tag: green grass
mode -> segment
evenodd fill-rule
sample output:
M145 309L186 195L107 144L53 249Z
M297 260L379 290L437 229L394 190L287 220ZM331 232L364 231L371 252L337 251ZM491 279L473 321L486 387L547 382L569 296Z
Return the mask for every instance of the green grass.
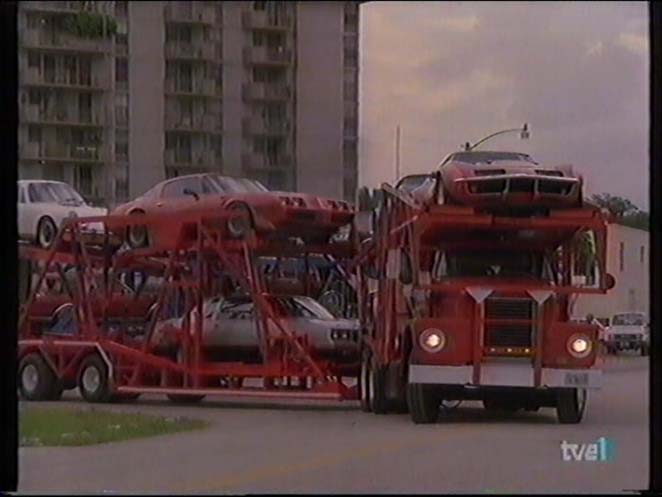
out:
M77 409L30 406L21 410L19 418L19 428L20 446L26 447L43 446L79 446L155 436L199 429L208 426L205 421L171 417L160 417L149 415L113 412L96 409Z

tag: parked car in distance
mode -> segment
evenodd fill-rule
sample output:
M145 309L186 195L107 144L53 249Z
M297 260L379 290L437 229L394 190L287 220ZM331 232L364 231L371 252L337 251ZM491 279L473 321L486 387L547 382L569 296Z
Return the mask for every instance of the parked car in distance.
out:
M646 314L642 312L621 312L613 315L610 325L606 331L605 336L605 343L609 353L617 353L624 350L636 350L640 351L641 355L647 355L649 347L649 325Z
M334 356L341 361L351 362L358 359L360 338L360 327L357 320L335 318L326 308L310 297L287 295L283 296L267 295L267 299L274 308L286 330L293 331L299 336L306 335L310 343L321 356ZM202 344L208 353L214 349L224 349L226 353L247 353L256 356L259 349L259 337L254 303L249 296L237 296L226 298L216 297L205 301L203 307ZM182 329L185 317L159 321L152 342L161 349L171 348L175 344L169 343L167 329L173 327ZM191 331L195 329L197 316L197 309L190 312ZM270 322L270 336L278 336L282 333Z
M194 222L200 213L230 210L237 214L227 221L227 235L240 239L253 229L260 233L270 233L275 236L284 232L291 236L304 238L308 241L324 243L341 227L352 222L353 208L345 201L328 199L308 194L270 191L259 182L248 178L237 178L210 173L181 176L163 181L138 198L115 209L113 215L164 213L170 215L162 222L150 223L149 229L143 226L135 226L127 229L126 238L129 245L135 248L149 245L168 248L177 240L184 224Z
M64 220L71 217L80 217L103 216L107 215L107 209L90 206L80 194L68 184L62 182L43 180L18 180L18 189L17 219L19 238L33 242L44 249L51 246ZM103 233L103 223L91 223L83 227L83 231L89 235L97 235Z

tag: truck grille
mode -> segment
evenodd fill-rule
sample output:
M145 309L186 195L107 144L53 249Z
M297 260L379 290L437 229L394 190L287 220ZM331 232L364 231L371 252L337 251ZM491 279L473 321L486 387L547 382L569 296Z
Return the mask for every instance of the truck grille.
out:
M532 347L533 311L533 300L524 298L487 298L485 305L485 345L489 347ZM525 322L509 323L508 320L529 321ZM497 322L502 320L506 322Z

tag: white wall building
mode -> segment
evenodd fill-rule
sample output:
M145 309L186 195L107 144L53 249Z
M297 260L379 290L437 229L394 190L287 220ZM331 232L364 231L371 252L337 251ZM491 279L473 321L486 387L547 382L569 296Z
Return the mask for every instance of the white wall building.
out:
M616 281L615 287L605 295L585 295L578 297L572 314L577 317L585 317L589 312L598 318L610 318L614 313L626 311L640 311L649 314L649 288L650 284L649 269L649 232L616 224L611 224L608 229L607 252L607 272L613 275Z

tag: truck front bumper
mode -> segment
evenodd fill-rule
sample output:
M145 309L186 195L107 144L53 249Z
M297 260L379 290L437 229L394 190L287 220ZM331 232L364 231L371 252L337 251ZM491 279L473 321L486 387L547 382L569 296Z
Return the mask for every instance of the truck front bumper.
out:
M534 387L534 370L530 364L499 364L481 363L480 368L480 379L478 383L473 383L473 366L465 366L409 365L409 383L425 384L456 385L474 387L486 386L497 387ZM568 387L597 389L602 386L602 371L598 369L576 369L542 368L540 387Z

